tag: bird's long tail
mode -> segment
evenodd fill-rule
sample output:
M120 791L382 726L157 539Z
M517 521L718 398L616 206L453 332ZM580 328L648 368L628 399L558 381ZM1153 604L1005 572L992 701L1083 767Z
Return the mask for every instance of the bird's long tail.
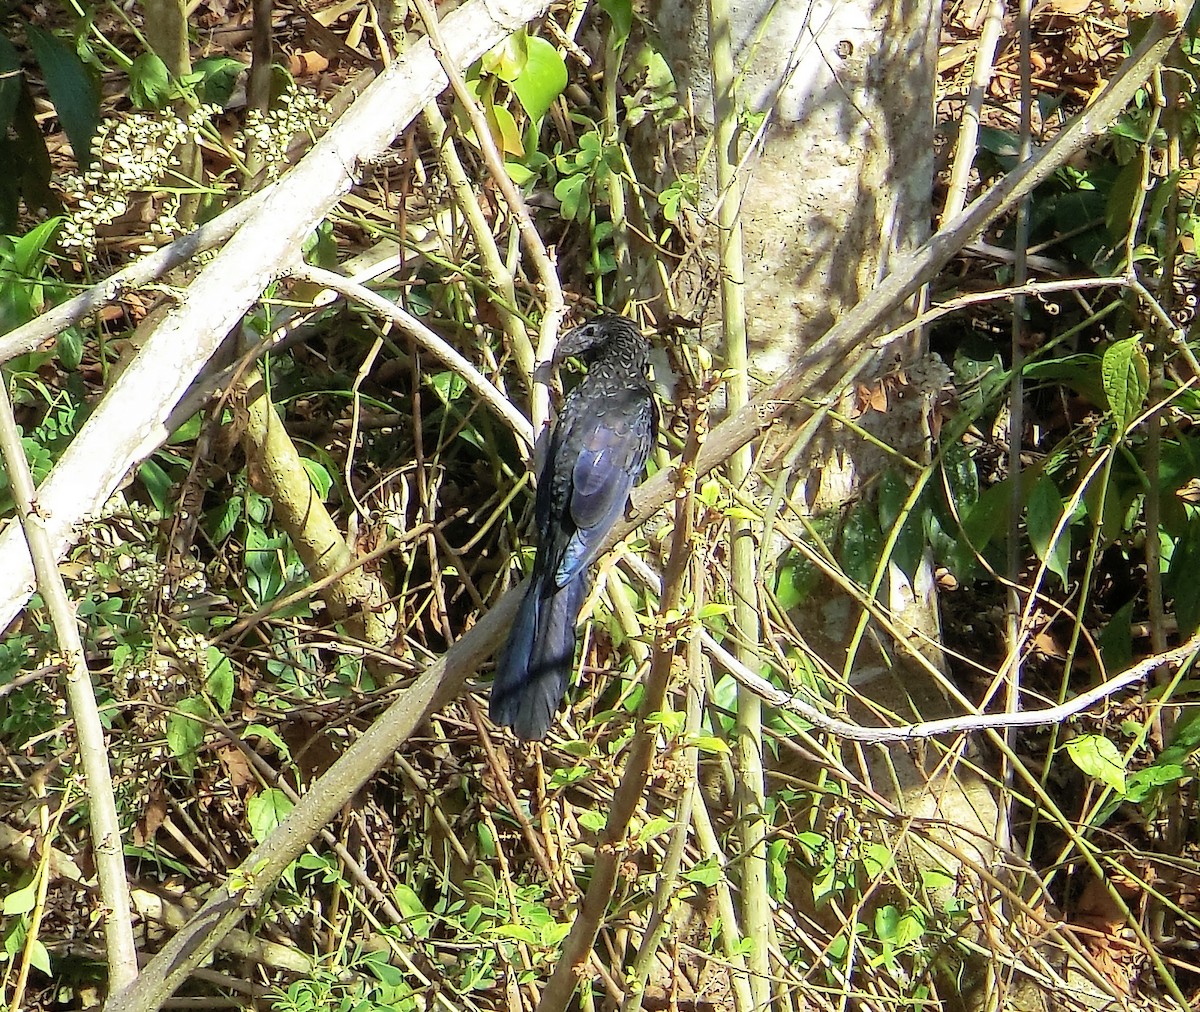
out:
M498 664L491 692L489 712L494 723L510 727L518 737L527 740L541 739L546 733L567 690L574 661L577 619L588 589L584 574L578 574L563 587L556 586L553 572L541 572L536 568Z

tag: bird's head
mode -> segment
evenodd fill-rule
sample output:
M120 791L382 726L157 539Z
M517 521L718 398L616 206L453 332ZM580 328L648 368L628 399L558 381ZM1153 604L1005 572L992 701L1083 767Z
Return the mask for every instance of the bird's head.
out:
M648 353L648 342L633 322L616 314L604 313L565 333L558 342L554 355L554 365L560 365L567 357L577 356L590 363L607 351L617 352L630 361L631 366L639 366L644 369Z

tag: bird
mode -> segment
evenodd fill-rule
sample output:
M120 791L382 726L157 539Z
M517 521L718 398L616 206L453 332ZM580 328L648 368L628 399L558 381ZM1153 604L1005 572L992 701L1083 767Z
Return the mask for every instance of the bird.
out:
M488 709L493 723L508 727L523 741L544 738L566 693L574 663L577 619L590 586L589 568L599 555L607 534L623 512L658 434L658 409L648 371L650 343L633 322L614 313L602 313L563 335L552 359L556 366L572 355L588 363L588 374L568 394L550 433L548 451L537 482L535 517L538 542L531 576L514 624L498 660Z

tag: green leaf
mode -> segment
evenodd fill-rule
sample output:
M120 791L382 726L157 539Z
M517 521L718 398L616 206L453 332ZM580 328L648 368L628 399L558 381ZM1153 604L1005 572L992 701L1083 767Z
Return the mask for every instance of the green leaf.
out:
M961 444L956 444L947 448L942 459L942 468L950 500L960 518L965 517L978 500L980 491L978 473L974 458L970 450Z
M196 753L204 738L205 726L197 717L209 715L209 708L201 698L193 696L182 700L168 717L166 733L166 742L171 753L178 759L180 767L187 774L194 772L196 765Z
M212 695L220 713L226 713L231 706L234 689L234 668L228 657L217 646L208 646L206 656L209 670L206 686L208 692Z
M714 858L707 858L682 873L684 879L707 888L711 888L719 882L722 876L721 869Z
M56 339L56 353L60 364L66 371L75 371L80 366L82 360L84 344L83 337L78 327L72 326L61 331Z
M535 122L541 119L555 100L565 89L567 82L567 69L562 57L555 46L540 37L531 37L527 43L527 59L520 73L511 83L511 87L530 119Z
M51 963L48 951L43 943L39 939L34 939L29 947L29 952L30 964L47 976L51 976Z
M60 216L55 216L31 229L13 242L13 260L16 271L29 278L40 276L46 255L46 247L54 238L64 219Z
M815 565L799 552L788 551L778 567L775 590L775 596L780 608L786 611L790 610L809 598L820 586L821 574Z
M333 483L333 479L328 470L320 463L310 458L302 457L301 461L321 502L327 502Z
M69 140L77 162L81 168L86 168L91 160L91 142L99 122L99 93L91 76L74 49L47 32L31 24L26 24L26 35L43 73L47 88L62 126Z
M904 519L903 525L894 545L891 559L910 580L914 578L924 550L923 526L919 521L921 508L919 500ZM903 508L911 492L911 488L905 480L892 469L883 475L879 496L879 513L881 530L887 533L899 522Z
M524 147L520 131L512 114L508 109L501 106L491 106L486 109L486 114L494 140L503 155L514 155L519 157L524 154Z
M578 821L582 827L591 832L598 832L602 830L606 824L607 818L603 812L589 810L578 814Z
M250 824L252 834L257 842L262 843L270 834L287 816L294 809L294 804L283 791L275 788L269 788L252 797L247 804L247 817Z
M135 107L141 109L160 109L166 106L171 98L172 90L169 71L163 60L153 52L146 52L137 57L129 69L129 97Z
M286 758L291 758L290 748L280 735L274 729L259 723L251 723L242 734L244 738L258 737L269 742Z
M480 66L484 73L494 75L507 82L511 83L520 75L526 64L529 41L527 29L521 28L481 56ZM481 99L482 93L477 90L476 97Z
M612 21L617 43L624 42L628 37L632 26L633 12L631 0L599 0L599 4Z
M152 458L143 461L138 470L139 479L159 512L165 515L171 512L172 500L172 491L174 484L169 475L157 460Z
M1121 435L1130 423L1140 412L1145 402L1149 387L1149 368L1147 358L1137 335L1110 345L1104 352L1101 369L1104 389L1116 428L1116 436Z
M2 911L5 916L17 916L30 912L35 906L37 893L36 880L31 880L28 884L6 895L3 900Z
M649 821L640 831L637 836L637 842L639 846L643 846L649 841L663 835L671 830L674 825L671 820L657 815Z
M1191 773L1181 764L1156 762L1154 765L1135 772L1127 778L1125 796L1130 801L1137 803L1143 802L1152 794L1163 787L1177 783L1186 777L1190 777Z
M235 495L218 504L209 514L206 521L206 526L213 541L218 544L223 543L232 532L243 511L244 504L241 496Z
M1099 735L1081 735L1066 743L1066 749L1071 759L1080 770L1122 795L1126 794L1126 781L1124 761L1116 745L1108 739Z
M842 532L841 561L846 574L861 586L870 586L878 564L884 540L874 511L865 502L860 502L851 510Z
M238 76L246 69L246 65L235 59L224 56L214 56L200 59L193 66L194 71L200 75L200 82L196 87L196 94L202 103L217 105L223 107L227 104L235 88Z
M1054 482L1044 474L1033 487L1026 509L1026 523L1031 544L1038 557L1046 566L1048 570L1058 576L1065 587L1070 554L1070 526L1065 527L1056 541L1051 543L1054 532L1062 517L1063 503Z
M702 735L695 738L689 744L696 748L702 752L716 754L729 754L731 750L729 746L723 739L713 736Z
M1192 517L1185 526L1174 547L1169 568L1164 583L1166 592L1174 598L1176 618L1181 636L1190 637L1200 625L1200 579L1196 578L1200 570L1200 517Z
M587 192L587 177L580 173L567 176L559 181L554 188L554 195L560 202L560 213L566 221L578 220L582 221L587 215L590 209L590 204Z

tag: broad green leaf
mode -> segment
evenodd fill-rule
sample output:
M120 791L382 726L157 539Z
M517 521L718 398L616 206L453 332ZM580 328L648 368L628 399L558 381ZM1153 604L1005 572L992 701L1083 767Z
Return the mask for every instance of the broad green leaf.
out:
M290 759L291 755L290 748L280 735L274 729L259 723L251 723L242 734L244 738L258 737L271 743L279 752L283 756Z
M842 532L841 555L842 566L848 576L862 586L870 586L879 561L883 543L883 537L875 513L866 503L860 502L851 510Z
M1126 781L1124 761L1116 745L1108 739L1099 735L1081 735L1066 743L1066 749L1070 758L1080 770L1122 795L1126 794Z
M165 107L170 101L172 90L169 71L163 60L153 52L147 52L137 56L129 70L129 97L134 106L140 109L159 109Z
M914 578L924 550L923 525L921 521L922 506L919 500L904 519L903 525L894 545L891 560L910 580ZM879 508L880 526L886 538L900 519L902 510L912 492L909 484L892 469L883 475L879 496Z
M1137 335L1112 344L1105 350L1102 361L1102 377L1106 398L1119 436L1143 408L1149 388L1149 368L1147 358Z
M30 964L47 976L51 976L51 962L49 953L45 945L38 939L34 939L29 947L29 952Z
M78 327L72 326L63 330L56 338L56 352L59 363L66 371L73 371L79 368L82 360L84 344L83 336Z
M213 541L218 544L222 543L229 537L242 514L244 505L242 497L238 494L222 501L211 511L206 519L206 526Z
M888 904L878 909L875 914L874 923L875 937L881 941L895 943L895 937L900 918L900 912L894 905Z
M217 704L219 712L226 713L231 706L234 689L234 669L228 657L216 646L208 646L206 655L209 672L207 679L206 688Z
M714 858L707 858L682 873L682 878L707 888L712 888L722 878L722 871Z
M521 73L525 67L530 39L525 29L519 29L481 56L480 66L484 73L494 75L509 83L513 82Z
M786 611L795 607L808 598L820 586L821 574L805 556L793 551L787 553L778 567L775 590L776 599L780 607Z
M943 456L942 467L950 500L960 518L965 517L979 499L979 484L978 473L974 458L969 449L960 443L947 448Z
M320 501L327 503L333 483L333 479L328 470L320 463L310 458L304 457L301 460Z
M592 832L598 832L602 830L606 824L607 819L605 814L598 811L587 811L579 814L578 821L582 827Z
M650 820L640 831L637 836L637 842L640 847L649 841L669 832L674 824L671 820L660 816L656 816Z
M698 736L689 743L701 752L719 754L730 754L730 747L723 739L713 736Z
M895 927L894 942L897 946L906 946L916 942L921 939L925 932L926 927L923 913L920 907L912 907L904 911Z
M45 261L47 243L52 241L63 221L62 216L55 216L29 230L26 234L13 241L13 260L16 271L28 278L39 276Z
M91 76L73 48L49 33L31 24L26 24L26 36L41 68L49 94L80 168L86 168L91 160L91 142L99 122L99 92Z
M28 884L6 895L3 900L2 911L5 916L16 916L30 912L35 906L37 893L36 880L31 880Z
M196 768L196 753L204 738L205 726L197 717L208 715L209 709L202 699L194 696L182 700L168 717L166 733L166 739L169 750L178 759L180 768L186 773L191 774Z
M294 807L293 801L282 791L275 788L269 788L252 797L247 804L247 815L252 834L257 842L262 843L278 825L284 820Z
M1175 545L1167 575L1164 583L1166 592L1174 598L1176 618L1181 636L1190 637L1200 625L1200 579L1196 578L1200 570L1200 518L1191 518L1184 528Z
M157 460L152 458L146 460L139 466L138 473L140 481L150 496L156 508L165 515L171 511L173 501L171 497L174 483L169 475Z
M587 178L581 173L564 177L556 185L554 189L554 195L560 202L560 212L563 218L568 221L585 219L590 209L590 204L587 193Z
M1048 570L1058 576L1065 586L1067 579L1067 571L1070 555L1070 526L1066 526L1053 545L1051 540L1062 515L1063 503L1054 482L1048 476L1042 476L1033 487L1026 509L1026 523L1031 544L1039 559L1046 564Z
M631 0L599 0L599 5L611 19L617 37L616 42L624 42L628 37L632 26L633 12Z
M246 66L238 60L224 56L215 56L201 59L194 64L194 70L200 77L200 82L196 88L197 97L203 102L224 107L231 97L239 75L246 70Z
M511 83L511 87L530 119L535 122L541 119L554 101L565 89L567 82L567 71L564 61L555 46L540 37L528 38L526 61L520 73Z
M1145 800L1157 789L1177 783L1181 780L1192 775L1188 769L1181 764L1156 762L1155 764L1134 773L1127 778L1125 796L1129 801L1140 803Z
M539 174L521 162L509 159L504 162L505 171L518 187L525 187L539 178Z

